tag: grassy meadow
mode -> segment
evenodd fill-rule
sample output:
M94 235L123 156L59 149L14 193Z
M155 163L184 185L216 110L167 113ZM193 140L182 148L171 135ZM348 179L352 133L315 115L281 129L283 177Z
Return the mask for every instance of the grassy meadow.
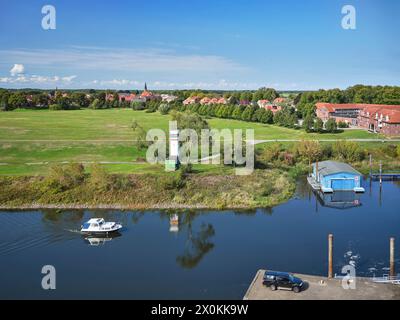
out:
M0 113L0 175L32 175L46 172L48 164L52 163L72 161L77 162L102 162L108 171L115 173L136 173L159 172L163 171L162 166L151 166L142 162L146 152L135 149L132 142L132 132L131 125L133 120L137 120L144 129L159 128L167 131L170 116L157 113L147 113L143 111L134 111L130 109L117 109L95 110L84 109L75 111L21 110ZM234 129L254 129L256 140L296 139L380 139L379 135L372 134L362 130L349 130L336 134L323 134L307 133L303 130L296 130L270 125L233 120L212 118L207 120L212 128L219 129L227 128ZM224 170L220 167L200 166L196 166L199 171Z

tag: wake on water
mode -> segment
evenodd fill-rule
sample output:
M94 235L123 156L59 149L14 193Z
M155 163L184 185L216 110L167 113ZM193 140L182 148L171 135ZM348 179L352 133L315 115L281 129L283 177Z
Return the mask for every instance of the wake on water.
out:
M69 232L74 233L82 234L83 233L79 230L75 229L64 229L64 230Z

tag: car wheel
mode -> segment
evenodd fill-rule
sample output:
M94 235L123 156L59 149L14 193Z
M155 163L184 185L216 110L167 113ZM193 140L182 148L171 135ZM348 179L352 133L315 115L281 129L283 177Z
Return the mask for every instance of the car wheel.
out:
M300 288L298 286L294 286L296 287L293 287L293 292L298 293L300 292Z
M276 291L277 290L277 286L275 285L271 285L270 288L272 291Z

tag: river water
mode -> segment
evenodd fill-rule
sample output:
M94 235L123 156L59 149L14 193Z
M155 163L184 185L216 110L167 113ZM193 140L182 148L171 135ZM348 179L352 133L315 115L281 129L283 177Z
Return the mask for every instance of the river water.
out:
M75 298L80 299L94 298L155 299L241 299L258 269L263 268L319 275L327 275L327 237L329 233L334 233L334 272L340 275L343 265L354 264L358 276L381 276L388 273L389 257L389 238L394 235L400 248L400 184L396 182L384 182L381 191L378 182L365 182L366 193L356 197L352 194L339 194L333 199L319 199L309 188L304 179L298 182L297 193L288 203L272 208L244 211L150 211L68 210L61 212L47 210L0 212L0 299L18 298L53 299ZM103 217L109 221L120 221L125 228L115 238L95 239L81 235L78 230L81 224L90 217ZM41 284L43 276L41 272L43 265L53 265L56 271L56 290L43 290ZM180 226L171 228L170 216L178 212ZM400 254L398 249L396 255L396 270L400 271Z

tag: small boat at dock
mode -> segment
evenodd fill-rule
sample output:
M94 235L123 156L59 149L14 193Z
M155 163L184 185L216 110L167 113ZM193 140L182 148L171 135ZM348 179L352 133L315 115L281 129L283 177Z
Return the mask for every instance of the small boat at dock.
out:
M81 231L82 233L93 234L107 234L116 232L122 229L122 225L118 223L114 222L107 222L102 218L93 218L86 222L81 226Z

